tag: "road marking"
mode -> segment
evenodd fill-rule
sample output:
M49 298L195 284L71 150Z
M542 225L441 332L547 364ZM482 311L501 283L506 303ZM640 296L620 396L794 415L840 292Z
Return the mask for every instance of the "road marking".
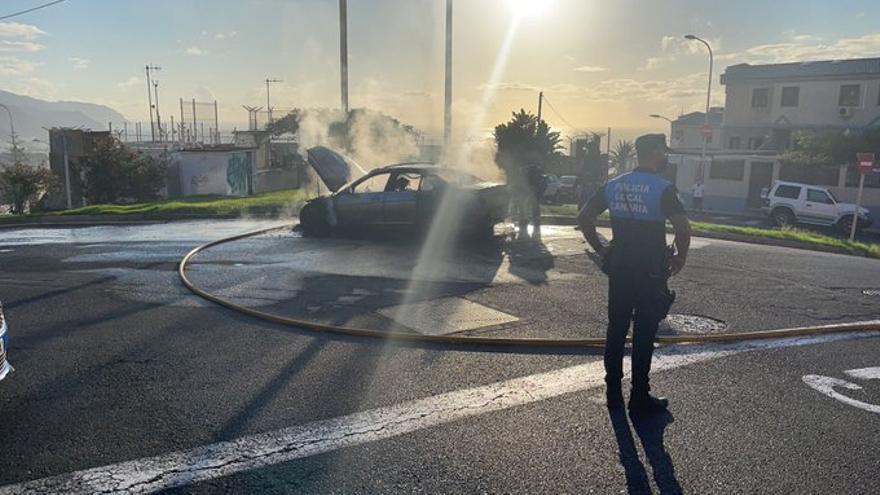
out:
M479 415L602 387L604 370L601 360L589 363L473 388L460 390L340 417L314 422L181 451L0 487L0 495L30 493L147 493L191 484L389 438ZM682 346L659 348L655 354L653 370L662 371L750 351L793 347L837 341L880 336L878 332L857 334L846 334L712 346Z
M850 390L862 390L861 386L848 381L826 376L818 375L805 375L802 379L807 385L823 394L849 405L860 409L875 413L880 414L880 405L876 405L857 400L835 391L834 387L844 388ZM865 368L848 370L843 371L845 374L854 378L866 380L875 379L880 379L880 367Z

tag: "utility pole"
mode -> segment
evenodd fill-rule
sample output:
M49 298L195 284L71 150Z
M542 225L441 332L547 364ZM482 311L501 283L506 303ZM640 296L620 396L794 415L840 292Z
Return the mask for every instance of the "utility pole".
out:
M145 67L147 86L150 118L151 136L152 140L155 141L155 132L153 126L153 109L151 81L151 71L156 71L161 70L161 67L148 64Z
M273 79L267 78L265 81L266 85L267 107L267 111L268 119L267 123L272 123L273 119L272 118L272 110L270 96L270 83L280 83L284 81L277 79Z
M706 46L709 56L709 67L707 88L703 132L708 133L712 132L709 123L709 118L713 69L714 61L714 57L711 45L705 40L692 34L687 34L685 39L699 42ZM703 134L702 142L701 159L699 171L699 178L703 178L705 171L706 154L707 140L711 134L707 135Z
M65 182L66 197L67 209L72 209L72 203L71 182L70 177L69 156L67 136L67 129L62 129L63 155Z
M159 102L158 91L159 81L153 81L153 83L155 94L155 103L156 111L155 109L156 121L156 125L158 132L160 140L162 140L162 131L161 120L159 110ZM153 139L155 142L155 135Z
M539 97L537 110L537 114L538 126L540 126L542 115L542 110L543 92L539 92Z
M10 136L13 152L14 155L19 153L17 142L17 137L15 132L13 116L11 111L5 104L0 104L0 107L4 108L8 114L10 126ZM15 160L19 157L13 156L13 160Z
M453 36L453 0L446 0L446 27L445 50L445 92L444 115L444 154L448 151L451 140L452 114L451 110L452 102L452 54L453 46L452 42Z
M341 104L343 112L347 115L349 110L348 89L348 55L347 32L347 0L339 0L339 18L340 40L340 55L341 99Z

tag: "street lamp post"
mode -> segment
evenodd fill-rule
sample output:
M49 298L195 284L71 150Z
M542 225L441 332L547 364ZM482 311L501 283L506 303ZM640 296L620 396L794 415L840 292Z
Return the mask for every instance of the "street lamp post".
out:
M0 103L0 107L6 110L8 114L10 125L10 135L13 152L13 154L18 153L18 149L16 141L16 135L15 133L13 116L11 110L4 104ZM13 160L17 157L13 156Z
M703 39L692 34L685 35L685 39L698 41L705 45L709 54L709 64L708 83L706 100L704 124L705 129L709 129L709 115L712 83L713 63L714 63L713 52L710 44ZM702 145L700 169L700 177L702 178L704 171L703 169L705 165L707 139L704 135Z
M673 128L672 130L673 120L665 116L658 114L651 114L648 116L652 118L666 120L670 125L670 141L671 143Z

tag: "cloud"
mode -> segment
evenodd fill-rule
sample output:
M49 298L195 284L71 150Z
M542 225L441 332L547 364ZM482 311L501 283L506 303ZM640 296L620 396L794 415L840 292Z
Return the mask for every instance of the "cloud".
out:
M227 33L221 32L219 32L214 35L214 39L221 40L229 38L233 38L237 36L237 31L231 31Z
M0 43L0 52L13 52L30 53L44 50L46 47L40 44L26 41L14 41L2 40Z
M74 69L81 70L88 69L91 60L77 57L68 57L67 60L72 63Z
M483 90L488 90L502 92L518 92L522 91L535 92L539 91L539 88L535 86L523 83L515 82L498 82L500 83L488 84L481 84L478 89Z
M185 52L187 55L196 56L201 56L207 54L207 52L195 46L193 46L186 49Z
M567 61L572 62L575 60L575 57L569 54L565 54L564 56L563 54L563 59Z
M37 27L33 25L11 22L12 23L0 22L0 37L25 38L23 39L31 40L36 38L41 35L45 35L46 33Z
M5 76L22 76L33 72L36 66L35 64L13 57L0 57L0 75Z
M128 88L136 86L141 84L141 79L136 76L132 76L124 82L117 83L117 87L122 88Z
M706 53L706 49L704 45L698 41L685 39L683 36L674 36L668 35L662 37L660 41L660 48L661 54L658 56L647 57L645 64L639 69L644 70L653 70L663 67L672 62L677 61L683 57L690 56L702 55ZM721 48L721 38L709 38L705 40L712 46L713 51L717 53Z
M610 70L606 68L598 66L591 66L586 65L575 68L574 71L579 72L587 73L604 72Z
M792 41L757 45L742 51L721 55L717 59L739 63L779 63L818 60L844 59L876 56L880 49L880 33L874 33L852 38L842 38L832 43L822 43L820 38L808 35L797 35L792 37Z

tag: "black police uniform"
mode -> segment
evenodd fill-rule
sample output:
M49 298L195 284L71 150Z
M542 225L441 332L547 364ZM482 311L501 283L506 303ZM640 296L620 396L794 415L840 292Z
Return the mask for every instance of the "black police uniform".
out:
M655 338L659 323L666 315L669 303L668 278L668 251L665 234L665 219L685 212L674 185L652 171L637 170L614 178L595 193L586 206L586 213L592 216L609 209L613 234L613 239L603 269L609 276L608 310L609 320L604 359L608 389L618 388L623 375L622 362L626 335L633 321L632 383L634 396L649 393L649 374Z

